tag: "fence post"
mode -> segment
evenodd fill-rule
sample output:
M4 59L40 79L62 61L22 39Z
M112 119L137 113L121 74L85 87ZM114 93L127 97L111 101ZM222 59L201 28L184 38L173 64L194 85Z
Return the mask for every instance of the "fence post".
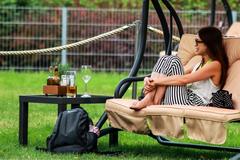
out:
M237 20L237 11L232 11L233 22L236 22Z
M61 45L66 45L67 43L67 22L68 24L67 17L67 13L68 15L67 10L67 8L66 7L62 7L62 25L61 23L62 27L62 32L61 41ZM65 49L61 51L61 64L67 64L67 50Z
M138 21L140 20L136 21L135 34L135 50L134 59L135 59L137 55L136 54L138 53L139 43L139 37L140 25L140 21ZM137 82L133 82L132 89L132 98L135 99L137 98Z

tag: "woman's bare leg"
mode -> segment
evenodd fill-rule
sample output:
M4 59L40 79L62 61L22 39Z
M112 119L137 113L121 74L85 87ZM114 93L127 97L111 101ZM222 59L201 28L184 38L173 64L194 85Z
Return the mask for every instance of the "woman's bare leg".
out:
M158 87L157 87L153 100L154 105L157 105L161 103L162 99L163 98L165 94L166 88L165 86L160 86Z
M161 103L161 101L165 94L166 88L166 86L158 86L156 89L156 90L153 101L155 105L157 105ZM158 78L162 78L167 77L165 75L161 74L158 76Z
M155 88L154 92L150 92L146 94L146 98L145 98L141 101L137 102L133 109L135 108L139 110L149 105L155 104L159 104L162 101L167 104L188 104L186 91L186 87L184 86L169 86L165 87L161 86L157 86L159 87ZM179 58L175 56L167 56L169 57L163 56L165 57L160 58L154 67L152 75L152 77L158 76L162 76L167 75L165 76L179 75L183 75L184 71L183 67ZM178 98L173 98L176 97Z
M147 107L145 106L153 105L154 103L154 98L156 90L155 88L154 90L146 94L144 98L141 100L133 104L132 105L130 108L131 109L138 110L142 110L140 109Z
M161 103L159 101L161 100L165 92L165 87L159 87L146 94L144 98L142 100L135 103L130 107L132 109L139 110L146 107L146 106L156 104L158 101L159 103L157 104ZM151 76L153 78L158 78L165 77L165 76L155 72L153 72Z

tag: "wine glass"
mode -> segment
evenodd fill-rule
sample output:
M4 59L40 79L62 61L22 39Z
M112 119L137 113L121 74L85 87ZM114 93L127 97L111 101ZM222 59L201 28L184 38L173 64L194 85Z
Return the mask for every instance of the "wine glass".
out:
M80 97L92 97L88 94L87 89L87 85L88 83L91 79L92 69L91 65L82 65L81 68L81 77L84 83L84 94Z

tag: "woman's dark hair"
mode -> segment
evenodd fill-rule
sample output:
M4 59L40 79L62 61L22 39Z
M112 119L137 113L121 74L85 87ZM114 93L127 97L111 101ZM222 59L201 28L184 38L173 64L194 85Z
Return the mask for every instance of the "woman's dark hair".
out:
M209 51L208 54L211 59L219 61L221 64L221 76L220 85L221 89L222 89L225 83L227 76L227 71L229 66L228 57L227 57L225 49L223 45L223 39L222 34L220 30L214 27L205 27L201 29L200 29L198 33L198 35L207 47Z

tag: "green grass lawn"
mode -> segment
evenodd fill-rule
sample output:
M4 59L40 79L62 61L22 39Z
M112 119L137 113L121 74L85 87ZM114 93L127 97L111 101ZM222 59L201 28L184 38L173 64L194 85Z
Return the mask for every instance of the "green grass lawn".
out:
M118 150L123 151L121 155L112 157L108 156L93 154L84 154L80 155L72 154L60 155L40 152L35 150L35 146L45 146L46 137L51 133L57 117L57 108L55 105L37 104L30 104L29 111L29 139L29 143L27 147L23 147L19 145L18 140L19 116L19 95L30 94L42 94L42 86L46 83L47 73L41 72L30 73L6 72L0 71L0 109L1 113L0 120L0 159L72 159L150 159L183 159L228 159L236 153L201 150L181 148L160 145L153 139L147 136L139 135L127 132L120 132L119 139L119 146L111 149L108 146L108 136L99 139L98 146L100 151ZM89 93L96 94L113 95L115 86L125 76L124 74L108 73L95 73L89 84ZM225 144L229 146L236 146L240 144L240 139L238 135L240 131L236 124L230 124L229 138ZM90 116L93 120L96 123L104 110L104 105L99 104L95 105L84 105L84 108L88 111ZM83 86L80 77L77 77L78 93L83 93ZM187 138L180 141L189 141Z

